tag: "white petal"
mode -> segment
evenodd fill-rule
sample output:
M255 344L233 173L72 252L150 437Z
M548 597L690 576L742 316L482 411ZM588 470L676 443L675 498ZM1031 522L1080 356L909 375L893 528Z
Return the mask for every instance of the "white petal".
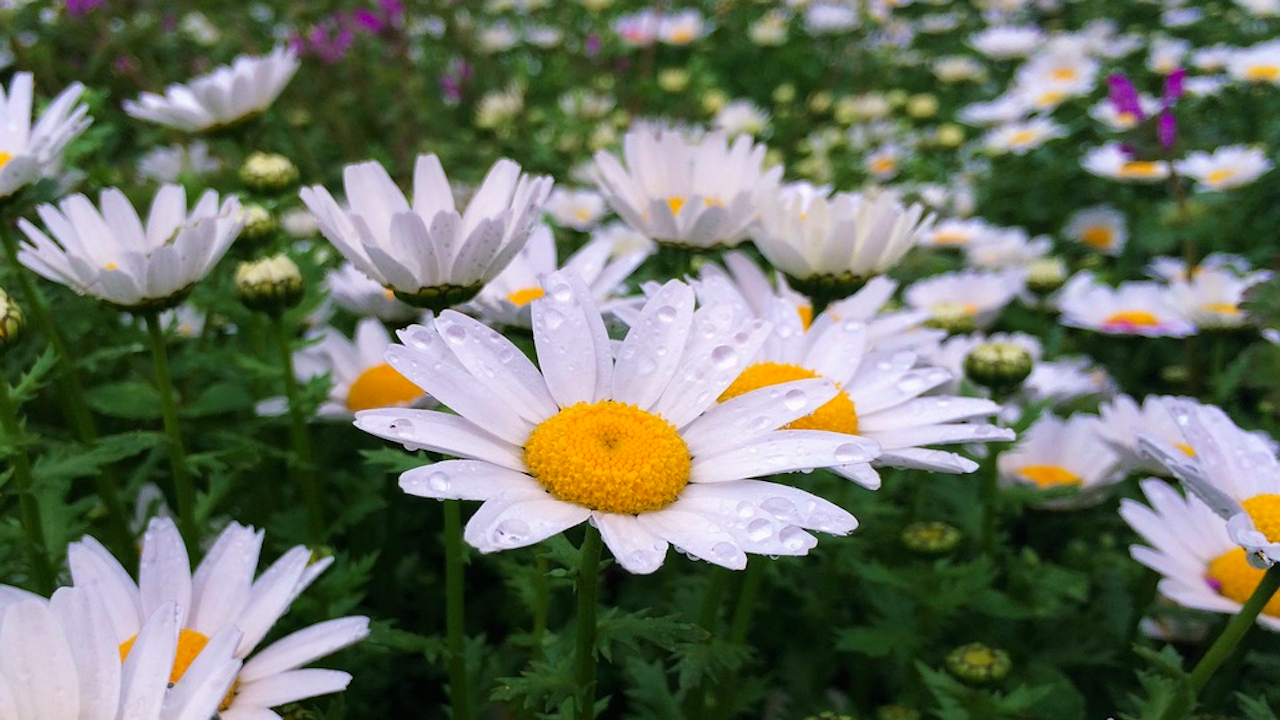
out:
M649 574L657 570L663 563L669 546L668 542L644 528L636 516L602 513L595 513L592 519L598 528L604 541L619 564L628 571L635 574Z
M473 546L485 553L527 546L538 542L586 520L592 514L588 508L558 500L541 488L537 490L508 492L486 501L469 520L464 531L464 538Z
M241 683L249 683L304 666L313 661L331 654L365 638L369 633L369 620L365 617L345 617L316 624L285 637L257 653L245 665L239 677Z

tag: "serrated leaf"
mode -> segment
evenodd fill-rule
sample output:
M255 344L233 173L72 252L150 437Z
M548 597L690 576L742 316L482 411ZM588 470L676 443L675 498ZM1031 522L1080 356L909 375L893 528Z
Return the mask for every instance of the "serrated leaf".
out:
M706 630L692 623L682 622L676 614L655 617L649 615L648 609L637 612L627 613L616 607L605 610L600 616L597 623L597 648L602 657L611 662L615 646L623 646L638 650L643 643L655 645L665 650L673 650L677 643L702 641L708 636Z
M20 405L32 399L46 383L46 379L57 364L57 356L52 348L46 348L36 360L32 367L23 373L12 390L14 402Z
M86 391L85 398L91 408L102 414L123 419L138 420L153 420L161 418L160 396L157 390L148 383L137 381L124 381L96 386Z

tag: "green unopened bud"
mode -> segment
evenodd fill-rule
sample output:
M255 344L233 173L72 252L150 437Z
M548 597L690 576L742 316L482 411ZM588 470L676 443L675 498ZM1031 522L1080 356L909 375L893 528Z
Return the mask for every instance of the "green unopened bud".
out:
M235 291L238 298L250 309L271 313L278 313L295 306L301 301L304 291L303 280L298 266L286 255L277 255L254 261L242 262L237 268L235 280Z
M659 87L667 92L676 93L683 91L687 86L690 80L690 72L681 68L666 68L659 73L657 78Z
M795 85L785 83L776 87L772 93L772 97L775 103L782 104L788 104L793 103L797 95Z
M877 709L876 716L876 720L920 720L920 713L914 709L903 705L892 704L883 706Z
M243 227L240 234L240 239L255 245L268 239L275 233L279 226L274 216L262 205L254 204L244 205L241 211L241 218L243 222Z
M1063 285L1067 277L1067 269L1063 259L1055 257L1044 257L1031 262L1028 267L1026 284L1029 290L1040 295L1046 295L1056 290Z
M906 104L907 111L910 116L917 119L925 119L933 117L937 114L939 107L939 102L935 95L923 93L922 94L912 95L908 100Z
M982 643L971 643L954 649L946 658L945 665L948 672L961 681L972 684L985 684L997 682L1007 677L1012 668L1012 663L1008 654L1003 650L990 647Z
M901 540L908 549L917 553L929 555L939 555L951 552L958 546L962 538L962 534L959 529L949 524L938 521L912 523L905 528L901 535Z
M1024 347L1015 343L1003 342L995 342L978 346L967 355L963 365L966 377L977 384L999 392L1007 392L1017 388L1033 370L1034 362L1031 353Z
M299 176L296 166L285 156L272 153L254 152L244 162L239 171L240 180L249 189L263 193L279 193L289 189L298 182Z
M945 330L952 334L961 334L976 331L976 318L972 307L960 302L939 302L930 307L931 317L925 324L929 326Z
M13 343L20 337L25 326L25 317L20 308L6 291L0 288L0 349L6 348Z

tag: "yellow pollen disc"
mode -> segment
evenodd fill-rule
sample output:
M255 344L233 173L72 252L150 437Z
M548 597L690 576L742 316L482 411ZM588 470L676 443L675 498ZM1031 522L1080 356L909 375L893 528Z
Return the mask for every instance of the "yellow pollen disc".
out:
M948 319L963 316L974 316L977 312L977 306L972 303L963 303L955 301L943 301L933 304L930 308L932 314L935 318L944 319Z
M1241 604L1245 603L1257 587L1265 572L1250 565L1244 549L1237 547L1213 559L1206 569L1204 579L1218 594ZM1280 595L1272 598L1261 612L1269 616L1280 617Z
M108 262L104 267L105 270L111 271L118 270L119 268L118 264L114 262Z
M1137 123L1138 119L1137 115L1132 112L1119 112L1115 119L1116 124L1125 128L1130 127Z
M799 305L797 308L797 312L801 320L803 328L807 331L811 326L813 319L813 307L810 305Z
M1196 453L1194 449L1191 445L1184 443L1176 443L1175 446L1185 454L1190 457L1195 457Z
M1235 316L1240 314L1240 310L1238 306L1230 303L1209 303L1205 304L1200 307L1201 311L1225 315Z
M1127 328L1150 327L1158 326L1160 322L1156 315L1148 311L1138 310L1128 310L1113 313L1104 320L1103 326L1110 328Z
M1022 130L1015 133L1009 137L1009 144L1015 146L1022 146L1027 145L1033 142L1038 138L1038 134L1031 130Z
M667 203L673 216L677 216L685 203L686 199L682 197L672 197L667 199Z
M353 412L376 408L408 405L423 395L423 390L407 379L388 364L381 364L365 370L352 384L348 392L347 403L348 409Z
M1068 67L1056 68L1051 72L1051 76L1054 80L1063 82L1070 81L1077 79L1078 73L1072 68Z
M796 365L777 363L758 363L745 369L724 392L718 400L723 402L757 389L795 380L818 378L818 374ZM834 398L810 414L787 424L786 429L802 429L823 430L851 434L858 433L858 418L854 401L841 389Z
M963 245L969 243L970 235L957 231L949 231L947 232L939 232L934 235L934 243L941 245Z
M518 290L507 296L508 301L520 308L521 307L545 295L545 291L539 287L531 287Z
M174 663L169 680L170 684L178 683L191 664L209 642L209 638L203 634L189 629L184 628L180 632ZM121 644L119 649L122 665L125 661L137 637L136 635Z
M712 197L704 198L704 205L708 207L724 207L725 205L724 201L718 198Z
M871 171L876 174L886 174L894 172L897 166L897 161L893 158L884 157L873 159L869 166Z
M1252 520L1257 530L1263 534L1270 543L1280 541L1280 494L1261 494L1244 501L1241 504Z
M388 300L395 300L395 292L389 288L384 288L383 292L384 296Z
M530 473L554 498L602 512L634 515L658 510L675 501L690 480L691 456L687 444L672 425L660 417L625 403L602 401L597 403L578 403L565 408L535 427L525 444L525 463Z
M13 156L11 154L1 151L0 152L0 168L2 168L11 160Z
M1065 97L1065 93L1058 91L1047 91L1039 96L1038 101L1039 105L1043 106L1050 105L1055 105L1061 103Z
M1017 475L1043 488L1080 485L1083 480L1080 476L1061 466L1055 465L1031 465L1018 468Z
M1159 175L1161 166L1157 162L1151 161L1127 161L1119 169L1119 174L1124 177L1153 177Z
M1249 67L1244 74L1247 79L1258 81L1275 81L1280 78L1280 65L1258 65Z
M1227 181L1236 175L1236 170L1229 168L1222 168L1210 172L1205 177L1206 182L1210 184L1218 184Z
M672 44L684 45L695 39L695 34L692 28L680 28L672 33L669 40Z
M575 210L573 214L576 219L581 222L585 222L591 218L591 212L586 208L580 208Z
M1083 231L1081 238L1083 243L1097 249L1108 249L1112 247L1114 239L1114 233L1111 228L1104 226L1090 226Z

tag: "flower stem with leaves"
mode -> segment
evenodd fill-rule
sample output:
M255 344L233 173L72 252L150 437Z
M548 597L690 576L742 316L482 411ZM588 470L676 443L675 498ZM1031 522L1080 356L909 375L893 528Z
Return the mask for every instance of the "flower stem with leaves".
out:
M169 454L180 527L189 552L198 546L199 536L196 514L196 495L194 483L188 466L186 452L181 433L163 329L157 311L150 311L145 314L149 342L153 360L155 378L161 406L164 429L168 438Z

